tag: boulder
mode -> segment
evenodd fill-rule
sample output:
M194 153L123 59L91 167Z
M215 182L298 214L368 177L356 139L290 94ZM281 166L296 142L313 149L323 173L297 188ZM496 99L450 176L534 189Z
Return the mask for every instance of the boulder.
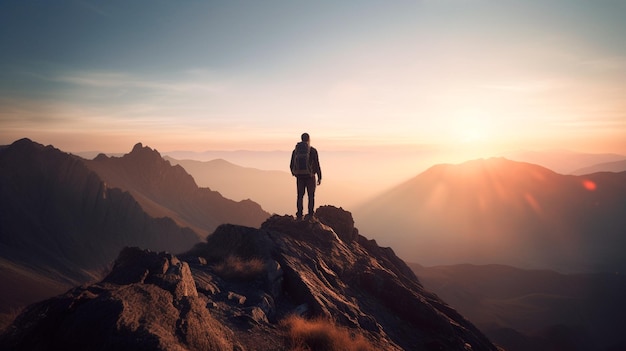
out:
M180 350L233 350L232 333L213 317L206 307L206 301L198 296L188 265L168 254L140 250L136 248L127 248L122 251L111 273L102 282L86 287L76 288L63 295L30 306L21 314L0 339L0 348L20 350Z

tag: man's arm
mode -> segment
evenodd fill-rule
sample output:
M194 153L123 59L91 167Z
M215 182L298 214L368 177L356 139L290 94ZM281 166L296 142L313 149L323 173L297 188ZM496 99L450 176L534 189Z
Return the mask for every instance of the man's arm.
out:
M316 152L314 152L313 162L314 160L315 171L318 177L318 178L317 182L319 186L321 184L322 176L321 166L320 166L318 153L316 149L312 149Z

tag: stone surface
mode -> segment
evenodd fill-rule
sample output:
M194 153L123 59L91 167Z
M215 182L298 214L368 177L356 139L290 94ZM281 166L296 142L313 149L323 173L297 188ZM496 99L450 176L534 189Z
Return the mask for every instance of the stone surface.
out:
M407 265L388 248L382 248L358 234L347 211L327 205L319 217L298 222L291 216L272 216L258 228L222 224L203 244L196 245L189 252L177 256L132 248L122 250L110 274L100 283L74 289L67 294L30 306L0 338L0 349L80 349L231 350L287 350L286 335L279 321L294 313L306 318L330 318L340 326L362 335L378 350L454 350L495 351L496 347L469 322L433 294L425 290ZM228 257L238 257L233 262L263 262L257 273L246 272L245 279L224 279L216 268Z

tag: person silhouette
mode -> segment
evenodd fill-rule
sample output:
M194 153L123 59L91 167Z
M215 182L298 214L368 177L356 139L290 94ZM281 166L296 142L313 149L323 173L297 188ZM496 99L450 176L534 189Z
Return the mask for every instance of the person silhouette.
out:
M310 137L308 133L301 134L301 141L297 143L292 153L290 167L292 175L296 177L297 191L297 209L296 218L301 221L303 214L303 198L306 191L308 198L308 212L307 217L312 217L314 214L315 195L316 185L321 185L322 175L318 153L316 149L310 145ZM317 174L317 183L316 181Z

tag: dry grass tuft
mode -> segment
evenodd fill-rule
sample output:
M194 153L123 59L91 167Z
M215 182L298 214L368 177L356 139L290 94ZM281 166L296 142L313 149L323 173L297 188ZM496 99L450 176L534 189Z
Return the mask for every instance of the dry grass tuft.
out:
M339 327L332 322L321 318L311 320L307 320L296 315L292 315L284 319L281 324L287 328L290 347L289 351L375 351L374 347L366 338L359 334L352 335L346 328Z
M265 264L263 260L255 257L245 259L241 257L233 255L229 255L224 259L220 261L213 266L214 271L221 277L226 280L249 281L254 280L266 272Z

